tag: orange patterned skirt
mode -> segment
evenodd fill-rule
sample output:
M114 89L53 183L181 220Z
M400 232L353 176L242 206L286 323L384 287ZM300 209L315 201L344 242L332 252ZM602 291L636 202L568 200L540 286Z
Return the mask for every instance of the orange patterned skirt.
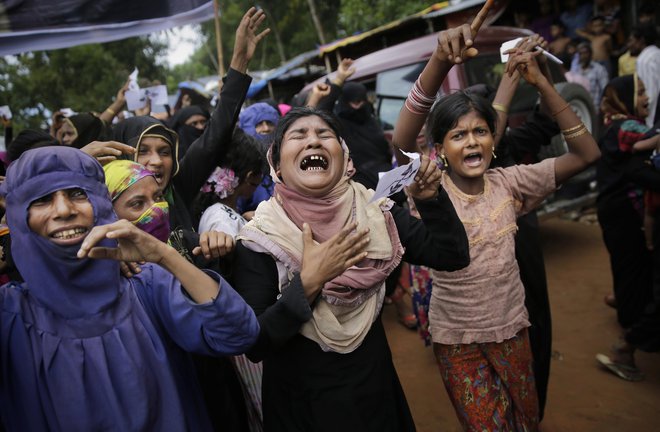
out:
M444 383L461 424L466 431L536 431L538 427L539 408L532 366L532 358L527 329L523 329L511 339L501 342L446 345L434 343L434 351Z

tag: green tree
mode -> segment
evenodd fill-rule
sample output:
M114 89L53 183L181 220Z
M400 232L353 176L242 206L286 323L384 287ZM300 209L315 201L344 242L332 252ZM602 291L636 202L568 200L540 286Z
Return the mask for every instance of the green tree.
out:
M90 111L101 111L109 105L134 68L138 67L141 78L166 82L166 68L158 63L157 59L164 51L165 47L163 43L151 41L147 36L103 44L92 44L57 50L32 52L0 59L0 100L3 104L9 105L15 114L15 123L18 129L25 127L40 127L46 119L47 113L67 106L77 112Z
M339 35L346 36L359 32L363 32L387 23L410 15L420 11L429 6L434 2L415 0L402 1L400 0L341 0L341 10L339 14Z

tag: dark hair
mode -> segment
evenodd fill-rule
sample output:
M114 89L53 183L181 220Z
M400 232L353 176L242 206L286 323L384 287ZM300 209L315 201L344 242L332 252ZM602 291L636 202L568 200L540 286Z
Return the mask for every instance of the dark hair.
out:
M267 171L267 164L256 139L250 136L236 126L233 133L228 153L225 160L220 166L232 169L240 182L244 182L249 172L264 175Z
M580 42L577 46L578 51L579 50L583 48L588 50L592 55L593 53L593 51L591 43L587 41L582 41L584 42Z
M271 154L272 162L275 167L280 163L280 155L283 138L290 126L296 121L301 118L312 116L316 116L325 122L336 135L338 140L341 140L340 126L339 123L333 115L325 111L319 110L315 108L305 107L297 107L290 110L279 122L273 135L273 143L271 149Z
M595 15L590 18L590 22L599 21L605 21L605 17L602 15Z
M552 25L559 27L562 29L566 30L566 26L563 21L562 21L558 18L557 18L553 20L551 24Z
M489 128L491 133L495 132L496 113L490 103L484 98L473 92L457 91L439 100L433 107L429 115L427 128L434 143L442 143L446 135L451 129L455 127L461 117L473 111L475 112L485 120Z
M226 157L220 165L221 167L231 169L239 180L239 184L243 183L250 172L263 175L267 172L267 164L263 153L256 139L250 136L238 127L235 127L230 144L230 148ZM200 191L193 202L192 208L192 212L195 224L198 225L203 212L209 207L220 200L214 192L202 192Z
M32 149L48 146L57 146L59 145L58 141L46 132L39 130L25 129L18 134L7 146L7 157L10 162L17 160L25 151Z
M634 38L644 40L645 45L649 46L655 44L657 37L657 33L654 25L650 24L633 27L630 33Z

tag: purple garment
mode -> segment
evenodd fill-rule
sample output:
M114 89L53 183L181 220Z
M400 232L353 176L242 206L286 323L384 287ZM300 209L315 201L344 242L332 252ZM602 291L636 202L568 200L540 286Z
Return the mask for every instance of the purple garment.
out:
M280 116L277 110L268 104L263 102L259 102L249 106L241 111L239 115L239 127L246 133L251 136L260 139L264 138L256 132L256 126L263 121L269 121L275 125L279 123ZM268 134L266 137L270 137Z
M195 304L185 295L179 282L168 272L158 266L146 264L139 275L130 279L120 278L116 261L74 258L76 248L56 247L30 231L27 225L27 208L33 200L56 190L76 186L85 189L94 209L96 224L115 221L100 165L94 159L71 147L29 150L11 166L0 193L6 195L14 258L27 283L0 286L0 415L9 431L165 430L172 431L211 429L190 359L187 351L210 355L243 353L256 339L259 329L254 313L228 284L213 272L209 274L220 283L220 293L213 303Z

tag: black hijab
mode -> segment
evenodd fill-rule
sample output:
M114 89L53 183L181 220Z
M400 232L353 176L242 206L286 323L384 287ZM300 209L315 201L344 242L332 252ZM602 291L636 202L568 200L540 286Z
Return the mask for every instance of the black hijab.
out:
M210 115L208 111L201 107L196 105L192 105L181 109L176 112L169 123L169 127L179 135L179 144L178 159L180 160L192 143L202 135L204 131L190 125L186 125L185 123L191 116L198 115L204 116L208 120L210 119Z
M71 145L73 147L79 149L94 141L104 141L108 139L107 129L105 123L98 117L91 113L81 113L70 117L64 121L70 121L72 127L77 131L77 136Z
M48 133L40 130L25 129L18 134L7 146L7 156L10 163L16 160L26 151L32 149L49 146L58 146L59 142Z

